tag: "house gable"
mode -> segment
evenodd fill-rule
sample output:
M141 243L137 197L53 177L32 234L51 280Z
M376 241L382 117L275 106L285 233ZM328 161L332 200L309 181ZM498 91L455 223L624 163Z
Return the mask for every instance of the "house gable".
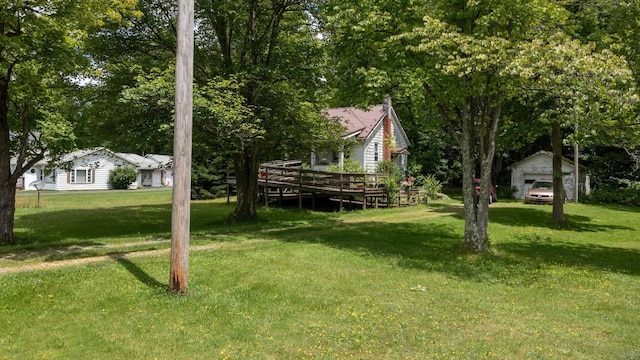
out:
M354 141L349 150L345 151L352 159L360 163L367 172L375 172L378 163L388 156L395 160L401 169L405 171L410 141L388 99L386 104L377 105L370 109L364 110L353 107L346 107L323 110L325 117L337 119L345 128L344 139L350 139ZM389 114L388 133L396 144L389 148L390 143L385 144L385 119ZM311 163L314 164L314 158Z
M135 167L135 164L106 148L95 148L93 149L80 150L69 154L62 159L66 162L63 169L56 169L56 190L102 190L109 189L108 178L111 171L115 168L124 166Z

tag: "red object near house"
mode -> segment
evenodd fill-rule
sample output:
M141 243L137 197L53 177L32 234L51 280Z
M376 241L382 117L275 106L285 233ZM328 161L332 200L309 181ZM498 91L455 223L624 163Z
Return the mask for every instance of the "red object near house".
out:
M490 203L499 201L497 199L497 192L495 187L491 183L490 186L489 190L490 194ZM477 178L475 179L474 180L474 185L476 193L476 197L480 195L481 187L481 179Z

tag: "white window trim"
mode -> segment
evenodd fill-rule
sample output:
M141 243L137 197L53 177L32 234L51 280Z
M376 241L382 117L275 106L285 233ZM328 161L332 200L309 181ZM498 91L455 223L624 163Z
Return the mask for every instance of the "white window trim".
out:
M39 172L39 181L50 184L52 184L56 183L56 170L51 170L50 174L48 176L46 169L40 169Z
M94 169L90 168L75 168L71 170L70 177L70 183L75 184L88 184L93 183L94 177ZM85 182L77 182L77 171L86 171L86 173Z

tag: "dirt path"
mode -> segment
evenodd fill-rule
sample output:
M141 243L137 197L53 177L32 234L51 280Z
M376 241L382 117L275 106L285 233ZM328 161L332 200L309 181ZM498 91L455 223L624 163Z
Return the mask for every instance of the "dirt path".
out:
M156 250L138 251L126 253L126 252L115 254L97 256L63 260L19 266L5 267L0 267L0 274L59 268L111 260L116 260L120 258L133 258L162 255L170 253L171 249L160 249ZM266 242L270 240L249 240L233 243L219 243L194 246L190 246L189 252L200 251L213 250L221 248L236 247L263 242ZM101 246L94 248L103 248L107 247L112 248L132 247L138 245L142 245L153 242L157 244L157 241L147 241L145 242L120 244ZM82 247L84 248L71 250L68 252L78 252L82 250L87 250L93 247ZM11 254L15 257L19 257L21 254ZM46 255L46 252L42 252L38 255Z

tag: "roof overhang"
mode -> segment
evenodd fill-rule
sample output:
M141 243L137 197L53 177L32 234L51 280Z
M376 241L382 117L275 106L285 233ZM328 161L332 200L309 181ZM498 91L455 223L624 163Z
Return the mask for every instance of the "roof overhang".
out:
M358 138L358 136L362 133L362 129L351 133L344 136L343 139Z
M397 147L393 149L391 149L392 154L401 154L410 155L410 153L406 147Z

